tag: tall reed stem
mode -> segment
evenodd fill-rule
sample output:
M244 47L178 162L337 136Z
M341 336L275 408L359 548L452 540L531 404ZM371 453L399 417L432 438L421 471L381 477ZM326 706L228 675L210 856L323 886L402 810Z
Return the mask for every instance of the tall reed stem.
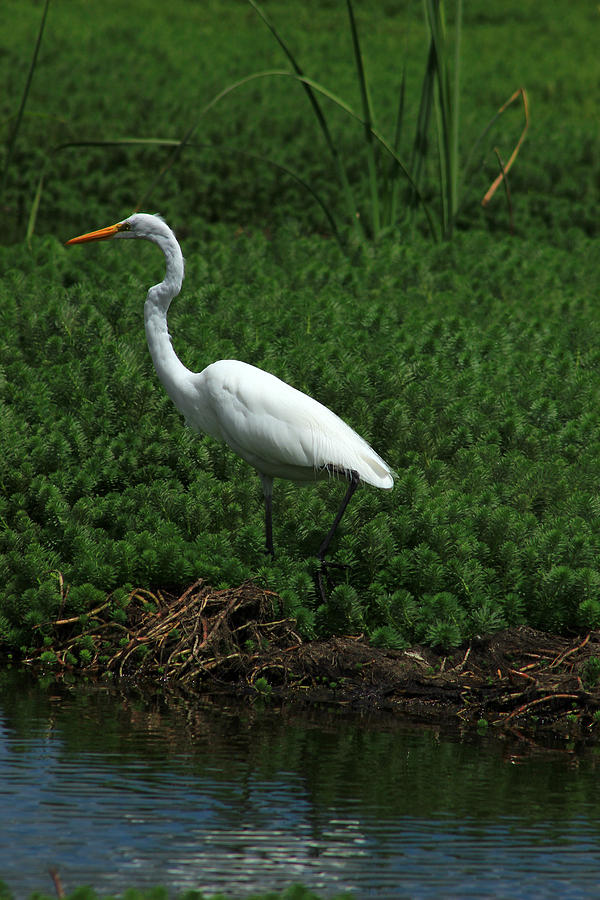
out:
M42 40L47 15L49 7L50 0L45 0L42 16L36 42L20 104L15 121L14 126L9 136L6 147L6 153L4 166L0 183L0 194L4 193L9 168L12 160L14 149L19 132L33 77L37 62L38 55Z

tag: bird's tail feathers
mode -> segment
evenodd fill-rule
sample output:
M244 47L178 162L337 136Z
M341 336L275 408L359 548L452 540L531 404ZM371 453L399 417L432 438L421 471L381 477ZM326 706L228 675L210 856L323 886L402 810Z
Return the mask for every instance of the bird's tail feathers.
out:
M331 450L330 459L335 459L335 463L324 463L322 468L333 475L341 474L347 477L354 471L359 475L360 480L382 489L393 489L395 472L372 448L369 444L353 432L352 441L345 447L338 442ZM361 443L357 446L357 438Z

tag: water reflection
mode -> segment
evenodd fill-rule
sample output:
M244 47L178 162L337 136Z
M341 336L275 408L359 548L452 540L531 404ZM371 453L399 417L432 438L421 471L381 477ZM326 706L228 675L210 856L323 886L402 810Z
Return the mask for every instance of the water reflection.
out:
M51 682L41 685L7 672L0 676L0 874L19 899L34 890L50 891L48 867L58 866L67 890L87 882L103 893L162 883L178 889L195 888L209 893L231 890L240 895L302 882L326 896L349 889L359 897L596 897L600 866L596 755L544 754L515 763L514 747L487 737L441 737L435 730L407 728L391 717L352 717L329 711L307 713L294 708L262 709L221 698L212 703L127 696L94 686L87 689Z

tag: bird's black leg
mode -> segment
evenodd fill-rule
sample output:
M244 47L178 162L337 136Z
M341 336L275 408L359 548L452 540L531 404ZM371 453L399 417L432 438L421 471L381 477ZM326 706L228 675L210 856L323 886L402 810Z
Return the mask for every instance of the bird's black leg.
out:
M272 496L265 496L265 521L266 543L266 553L274 557L273 531L272 530Z
M272 525L272 499L273 481L272 477L259 473L261 480L263 489L265 508L265 529L266 543L265 552L274 558L274 549Z
M323 583L323 570L327 576L327 567L338 565L333 563L326 563L325 557L331 541L346 509L360 481L360 478L357 472L353 470L350 474L350 480L348 488L339 508L333 523L329 531L325 537L317 553L320 565L317 575L319 588L323 602L327 602Z
M360 479L358 473L353 470L350 474L350 482L346 493L339 508L333 523L328 533L324 539L318 551L318 559L323 562L331 541L340 522L348 504L358 486Z

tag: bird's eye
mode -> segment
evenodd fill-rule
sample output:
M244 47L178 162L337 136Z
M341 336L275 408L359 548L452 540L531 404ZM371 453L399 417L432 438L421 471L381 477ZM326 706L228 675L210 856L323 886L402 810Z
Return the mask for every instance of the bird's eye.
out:
M118 229L120 231L127 231L131 230L131 225L127 222L123 222L119 224Z

